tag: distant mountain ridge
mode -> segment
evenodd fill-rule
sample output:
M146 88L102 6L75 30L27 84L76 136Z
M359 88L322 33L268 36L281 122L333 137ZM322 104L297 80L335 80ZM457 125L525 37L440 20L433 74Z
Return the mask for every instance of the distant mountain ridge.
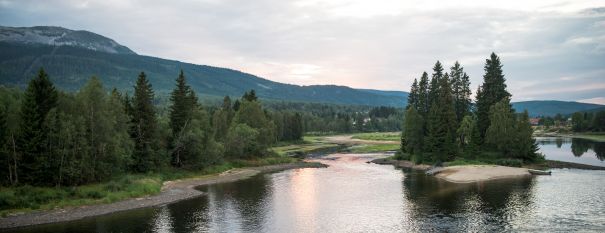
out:
M246 90L255 89L259 97L269 99L286 101L309 102L356 105L406 107L408 92L398 91L387 91L367 89L356 89L344 86L330 85L317 85L303 86L287 84L271 81L254 75L231 69L193 64L147 56L138 55L127 47L119 44L111 39L88 31L76 31L58 27L44 27L16 28L0 26L0 84L17 86L24 88L40 67L44 68L58 87L68 91L77 91L92 75L101 79L107 88L115 87L121 90L131 91L139 72L144 71L151 82L156 93L167 94L173 89L175 79L182 68L192 88L201 95L220 96L241 96ZM528 110L532 116L567 114L605 106L601 105L561 101L525 101L512 104L517 111Z
M512 103L514 109L518 112L525 111L523 110L527 109L531 116L553 116L557 114L568 115L576 112L585 111L589 111L591 110L605 107L604 105L567 101L545 100L539 100L537 101L528 101L518 102Z
M8 42L30 44L41 44L55 46L73 46L80 47L92 50L110 53L129 54L136 54L127 47L119 44L113 40L103 36L87 31L80 30L78 31L68 29L60 27L48 26L24 27L8 27L0 26L0 42Z
M401 98L405 91L393 96L390 92L359 90L344 86L328 85L319 85L303 86L279 83L235 70L224 68L193 64L140 55L108 38L86 31L75 31L58 27L42 27L20 28L0 27L0 84L18 86L24 88L40 67L44 68L58 87L68 91L76 91L92 76L97 76L108 88L115 87L121 90L131 91L139 72L144 71L154 87L155 93L169 93L174 86L174 80L182 68L189 83L199 95L224 96L241 96L246 90L255 89L259 97L277 100L332 103L341 104L379 106L379 105L401 107L407 105L407 98Z

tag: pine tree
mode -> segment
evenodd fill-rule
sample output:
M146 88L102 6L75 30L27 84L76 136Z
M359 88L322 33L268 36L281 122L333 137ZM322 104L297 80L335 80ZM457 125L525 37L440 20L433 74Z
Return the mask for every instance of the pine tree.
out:
M187 85L185 77L182 70L176 80L176 86L171 95L170 102L171 100L169 123L172 130L172 161L174 166L183 166L182 156L191 145L183 144L183 140L176 140L184 136L184 131L188 130L187 127L190 127L193 115L199 106L197 98L194 92L189 85ZM177 144L175 142L177 141L182 143ZM205 117L202 121L207 120ZM184 156L187 157L186 153Z
M417 101L418 105L418 112L425 120L429 110L428 95L429 97L428 88L429 82L428 78L428 74L425 72L423 72L418 87Z
M432 76L428 90L428 109L430 110L432 104L437 101L439 95L440 89L439 91L440 85L440 80L443 76L443 68L440 62L438 61L437 61L433 68L433 72Z
M44 127L44 122L49 112L56 107L58 99L58 93L52 83L43 69L40 69L37 77L31 80L25 92L21 108L21 125L19 143L22 154L22 159L19 173L22 181L29 184L38 184L46 180L41 179L50 173L45 169L49 167L48 155L46 149L47 143L48 129Z
M404 131L402 134L404 143L402 143L402 151L419 156L423 155L422 154L423 143L424 135L424 131L423 129L424 121L422 117L415 108L407 108L404 121ZM421 161L422 161L422 158L416 157Z
M451 91L451 86L448 75L446 74L440 79L439 92L435 100L431 106L429 113L427 125L428 130L427 135L427 142L424 150L432 153L431 160L438 162L443 162L449 159L457 153L456 139L455 135L457 130L456 117L453 104L454 103Z
M452 89L454 97L456 114L457 118L457 122L461 122L464 116L468 115L470 112L471 102L470 97L471 93L469 76L465 73L462 66L457 62L453 65L455 66L451 67L450 76L452 84Z
M243 96L242 97L243 100L252 101L257 101L258 99L256 95L255 90L251 89L253 90L250 90L250 92L245 92Z
M482 92L478 92L477 99L477 106L478 128L482 138L485 138L486 132L490 125L490 110L493 105L501 101L505 98L511 98L510 94L506 89L505 79L503 73L499 57L493 52L488 60L487 58L484 70L485 70L484 81L480 88Z
M146 172L157 168L162 165L163 160L156 154L157 148L157 124L154 106L153 103L154 94L151 85L146 77L145 73L141 71L136 83L132 104L132 114L133 128L131 134L135 144L133 157L134 161L134 169L139 172Z
M414 81L411 87L411 90L408 96L408 98L407 109L412 108L418 109L419 105L418 104L418 91L419 93L418 87L419 89L417 79L414 79Z

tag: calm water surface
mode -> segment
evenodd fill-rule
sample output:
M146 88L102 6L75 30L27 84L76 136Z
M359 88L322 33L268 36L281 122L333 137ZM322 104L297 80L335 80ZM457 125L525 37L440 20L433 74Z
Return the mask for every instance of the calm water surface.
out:
M463 185L451 184L414 171L395 169L391 166L364 163L371 159L369 155L346 154L333 154L321 161L331 166L323 169L299 169L259 175L247 180L199 187L209 195L160 207L130 211L71 222L17 229L13 232L394 232L523 231L553 232L584 231L605 232L605 171L592 171L572 169L555 169L552 176L493 181ZM567 154L547 154L548 159L555 156L572 157L569 159L588 158L598 161L596 165L603 162L588 150L578 158L571 151L571 141L562 141L561 146L547 142L542 145L542 152L567 151Z

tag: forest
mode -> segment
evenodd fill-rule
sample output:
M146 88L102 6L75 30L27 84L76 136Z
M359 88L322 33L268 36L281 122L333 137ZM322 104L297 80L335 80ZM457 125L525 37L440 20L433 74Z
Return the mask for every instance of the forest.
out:
M415 79L409 95L401 141L401 150L399 158L412 160L417 163L439 163L461 159L470 160L488 161L504 165L517 165L534 162L543 159L541 155L537 153L537 145L532 136L533 130L530 124L527 111L518 114L512 109L510 101L511 95L507 90L501 62L498 56L494 52L486 62L484 68L483 84L479 86L474 107L471 103L470 81L462 66L457 62L450 68L450 72L445 71L439 60L434 66L430 81L428 73L424 72L419 81Z
M73 186L104 181L121 174L157 172L167 168L189 170L198 170L231 160L273 156L270 147L280 141L301 141L304 133L345 133L371 131L401 131L402 110L391 107L378 107L309 103L275 102L261 103L253 89L234 101L227 95L219 105L202 105L197 93L188 84L182 71L176 79L174 89L168 97L162 99L156 96L146 74L141 71L132 92L121 92L116 89L109 91L98 78L93 77L77 92L71 93L58 90L50 80L46 72L41 68L38 75L30 81L25 92L15 88L0 87L0 143L1 184L5 186L31 185L36 186Z

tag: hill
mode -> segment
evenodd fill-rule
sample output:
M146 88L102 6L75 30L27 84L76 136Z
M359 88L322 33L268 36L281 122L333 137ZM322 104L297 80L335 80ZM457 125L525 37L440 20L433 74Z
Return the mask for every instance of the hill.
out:
M254 89L261 98L282 101L308 102L355 105L403 107L407 105L408 92L398 91L386 91L366 89L356 89L344 86L328 85L319 85L303 86L287 84L272 81L250 74L231 69L186 63L178 61L140 55L109 38L87 31L78 31L57 27L41 27L19 28L0 26L0 85L25 87L28 81L35 76L38 69L44 67L58 87L67 91L77 91L92 75L100 78L107 87L115 87L121 90L131 91L139 72L144 71L158 94L165 95L173 89L175 79L182 68L192 88L201 95L219 97L227 95L240 97L247 90ZM588 110L605 106L601 105L560 101L527 101L513 103L513 107L518 111L528 110L532 116L564 114Z
M565 101L545 100L541 100L539 101L528 101L518 102L512 103L513 107L519 112L524 111L522 110L527 109L531 116L553 116L557 114L567 115L576 112L581 111L585 111L605 107L602 105L585 103Z
M406 98L400 98L406 92L400 92L396 95L392 93L375 90L360 90L344 86L328 85L320 85L302 86L279 83L235 70L224 68L193 64L147 56L138 55L127 48L108 38L86 31L77 31L56 27L11 28L0 27L0 84L22 87L34 76L39 68L43 67L50 75L52 80L59 88L69 91L76 91L92 76L97 76L109 87L115 87L121 90L131 90L139 73L144 70L154 87L155 92L162 94L170 92L174 85L174 80L182 68L194 90L202 95L221 96L241 96L246 90L255 89L259 97L269 99L295 101L377 106L381 105L388 106L402 107L406 105ZM102 49L107 47L93 45L106 45L111 44L113 49Z

